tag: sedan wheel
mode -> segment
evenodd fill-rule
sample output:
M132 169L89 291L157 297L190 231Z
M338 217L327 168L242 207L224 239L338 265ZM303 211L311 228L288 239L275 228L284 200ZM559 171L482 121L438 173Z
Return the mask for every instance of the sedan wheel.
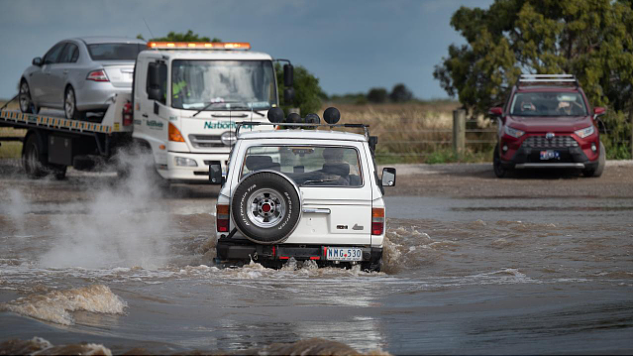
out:
M66 91L64 103L64 107L65 115L67 119L83 119L83 113L77 110L76 105L76 98L74 90L71 86Z
M31 97L30 90L29 86L27 82L23 80L20 85L19 98L19 103L20 109L22 113L28 113L37 114L40 110L34 104Z

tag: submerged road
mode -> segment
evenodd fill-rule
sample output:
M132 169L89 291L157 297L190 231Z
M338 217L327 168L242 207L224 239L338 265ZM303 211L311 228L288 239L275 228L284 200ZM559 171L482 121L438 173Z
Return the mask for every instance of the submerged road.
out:
M602 178L582 178L571 172L528 172L503 180L495 178L489 165L398 165L397 187L387 190L388 231L383 273L366 273L356 270L318 269L308 264L292 264L280 270L265 269L256 264L228 271L213 268L215 187L175 185L161 192L144 180L120 182L112 174L87 174L70 171L67 181L27 180L12 161L0 161L0 343L12 339L29 340L37 336L59 346L89 342L103 345L116 354L132 351L159 354L197 352L267 353L278 354L325 350L337 353L452 354L633 354L633 179L633 164L610 161Z

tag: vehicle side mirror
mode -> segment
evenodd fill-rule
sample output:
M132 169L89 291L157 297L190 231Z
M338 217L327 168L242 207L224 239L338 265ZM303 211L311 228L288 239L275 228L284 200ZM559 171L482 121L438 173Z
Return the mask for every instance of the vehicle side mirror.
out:
M159 88L154 87L150 87L149 91L148 92L148 97L150 100L161 101L162 103L163 99L163 91Z
M32 60L32 65L37 66L42 66L42 59L41 57L37 57Z
M222 169L221 162L219 161L211 161L209 167L209 180L211 184L218 185L222 185L224 182L224 178L222 174Z
M394 168L383 168L382 175L382 179L381 179L383 188L384 187L391 187L395 186L396 180L396 169Z
M294 77L294 70L292 65L290 64L285 64L284 67L284 86L287 87L293 87Z
M148 79L147 77L148 85L148 98L152 100L160 101L164 101L164 97L165 93L163 91L160 80L160 67L159 63L154 62L149 64L148 71Z
M499 117L503 115L503 108L499 107L493 107L492 109L491 107L488 113L488 114L493 117Z
M594 118L598 118L596 117L601 116L605 114L606 114L606 109L603 107L595 107L594 110Z
M294 88L290 87L286 87L284 90L284 101L285 105L292 105L293 101L294 103L295 93Z

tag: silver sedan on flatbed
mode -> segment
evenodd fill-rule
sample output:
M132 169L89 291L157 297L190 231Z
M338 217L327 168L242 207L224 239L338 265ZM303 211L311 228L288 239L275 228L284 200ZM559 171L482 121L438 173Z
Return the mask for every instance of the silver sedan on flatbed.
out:
M25 113L38 113L41 107L45 107L64 110L67 119L83 119L87 111L104 112L117 92L131 93L134 67L138 53L146 48L146 43L141 40L118 37L86 37L63 40L56 44L42 57L34 58L30 67L25 70L19 82L19 102L21 111Z

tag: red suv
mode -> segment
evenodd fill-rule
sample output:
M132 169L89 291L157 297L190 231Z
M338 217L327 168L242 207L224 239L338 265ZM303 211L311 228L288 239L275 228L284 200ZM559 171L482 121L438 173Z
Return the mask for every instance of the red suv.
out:
M496 177L503 177L509 172L515 169L534 168L574 168L582 170L585 176L600 176L604 169L606 158L604 147L600 141L596 119L606 111L601 107L591 108L583 91L574 75L521 75L517 84L513 88L508 100L503 107L490 108L490 115L498 118L499 123L498 144L494 152L493 166Z

